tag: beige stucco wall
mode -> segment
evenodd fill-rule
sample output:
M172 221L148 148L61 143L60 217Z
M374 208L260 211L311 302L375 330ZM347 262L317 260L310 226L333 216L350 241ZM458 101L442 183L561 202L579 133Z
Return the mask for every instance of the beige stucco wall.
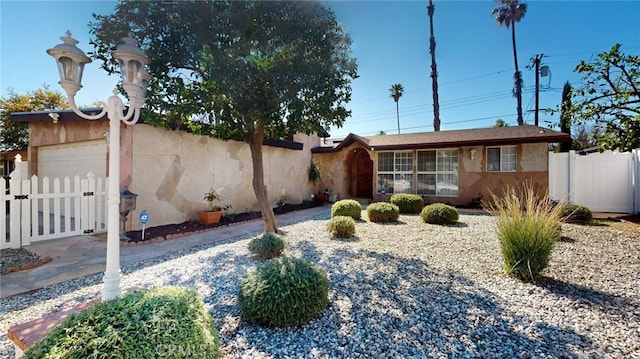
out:
M196 212L204 208L206 203L202 199L204 193L214 189L221 197L220 205L229 204L233 206L232 212L238 213L251 210L258 210L256 199L252 186L253 170L249 146L243 142L233 141L223 141L204 136L197 136L181 131L165 130L142 124L133 127L132 191L138 194L136 217L141 210L146 209L150 216L149 226L181 222L196 218ZM311 158L310 147L318 145L317 136L296 135L293 140L304 143L304 147L302 151L265 146L264 153L265 183L268 189L271 202L275 204L284 194L287 203L299 203L311 196L312 188L307 179L307 171ZM134 223L134 230L141 227Z
M521 144L521 170L525 172L548 172L548 153L549 151L547 143L533 143L529 144Z

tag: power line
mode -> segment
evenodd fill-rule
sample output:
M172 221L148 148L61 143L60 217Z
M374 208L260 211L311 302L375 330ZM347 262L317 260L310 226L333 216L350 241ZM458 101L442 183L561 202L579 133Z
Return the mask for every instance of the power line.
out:
M485 74L473 76L472 77L456 80L445 83L439 84L439 87L445 86L457 83L464 82L490 76L496 75L511 70L507 69L505 70L501 70ZM352 103L354 104L358 104L375 101L389 98L386 96L380 97L360 101ZM404 94L409 93L416 92L424 90L429 90L431 87L423 87L418 89L408 90L407 92L406 88Z
M467 106L479 103L493 101L512 97L511 90L502 90L478 95L470 96L444 101L440 104L442 109L449 109ZM349 122L352 124L371 122L377 119L386 119L386 117L390 116L396 111L389 110L379 111L362 114L352 118L357 120ZM430 104L419 105L402 108L402 114L407 115L413 115L428 112L431 105L433 104L429 103ZM528 93L533 91L533 89L525 89L522 93Z
M517 115L515 114L502 114L504 115L499 115L470 119L454 121L446 122L441 125L449 125L463 123L473 122L486 120L490 119L494 119L512 117ZM424 128L431 128L434 126L432 125L426 125L407 127L401 128L401 130L408 130ZM377 132L362 133L363 136L373 135L377 133ZM389 132L396 130L396 127L391 129L385 129L381 131ZM345 135L334 136L337 137L343 137L347 135ZM509 124L514 124L514 122L510 122Z

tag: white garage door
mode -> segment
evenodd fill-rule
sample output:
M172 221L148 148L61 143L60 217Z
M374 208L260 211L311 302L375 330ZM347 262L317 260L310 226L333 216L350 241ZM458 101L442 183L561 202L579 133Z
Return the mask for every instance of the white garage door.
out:
M107 148L105 140L98 140L66 144L38 147L38 160L37 171L40 178L47 176L51 179L68 177L73 178L73 176L78 175L82 178L86 177L87 173L91 172L95 173L97 178L106 177L107 161Z

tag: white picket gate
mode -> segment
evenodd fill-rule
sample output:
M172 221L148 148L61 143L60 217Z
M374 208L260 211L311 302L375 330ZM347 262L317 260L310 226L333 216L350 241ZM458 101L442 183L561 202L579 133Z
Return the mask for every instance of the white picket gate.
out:
M47 177L40 179L36 176L25 178L26 168L26 163L16 163L16 170L10 174L8 193L4 190L7 186L5 179L0 178L0 205L0 218L7 218L0 222L0 249L9 248L19 248L32 242L56 238L93 233L106 232L107 228L107 178L96 178L93 173L89 173L85 179L75 175L71 180L68 176L61 180L57 178L51 180Z
M583 205L596 212L640 213L640 150L635 150L631 152L615 153L594 153L586 155L578 155L574 150L567 153L549 153L549 194L552 199L569 203Z

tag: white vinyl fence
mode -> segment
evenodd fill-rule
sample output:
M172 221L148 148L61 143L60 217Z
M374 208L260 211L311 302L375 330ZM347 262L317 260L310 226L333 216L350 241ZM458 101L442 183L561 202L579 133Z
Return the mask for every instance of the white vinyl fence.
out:
M549 194L552 199L559 201L586 206L592 211L599 212L624 213L640 213L640 186L638 182L640 178L640 150L635 150L631 152L617 153L593 153L581 156L574 151L567 153L549 153Z
M26 178L26 162L16 162L16 170L11 173L9 182L0 177L0 218L7 218L0 221L0 249L9 248L19 248L35 241L93 233L106 232L107 228L107 178L96 178L93 173L89 173L86 178L76 177L60 179L56 178L52 180L47 177L40 179L36 176Z

